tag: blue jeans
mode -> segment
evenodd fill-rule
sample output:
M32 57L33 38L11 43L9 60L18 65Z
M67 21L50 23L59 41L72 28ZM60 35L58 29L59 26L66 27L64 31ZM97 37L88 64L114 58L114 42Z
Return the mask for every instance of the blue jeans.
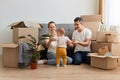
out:
M47 57L48 61L47 59L47 64L54 65L56 65L56 53L55 53L48 51L47 53ZM71 64L72 62L72 58L67 56L67 64ZM61 58L60 60L60 64L63 64L63 60Z
M90 64L90 57L86 55L89 55L87 54L91 52L86 51L78 51L74 53L73 58L73 64L78 65L82 63L85 63Z

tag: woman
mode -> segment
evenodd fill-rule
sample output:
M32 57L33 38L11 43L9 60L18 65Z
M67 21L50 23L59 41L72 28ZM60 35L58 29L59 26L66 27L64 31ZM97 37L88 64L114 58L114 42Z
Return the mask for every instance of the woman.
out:
M47 54L47 59L49 60L38 61L38 64L43 63L55 65L56 63L56 48L57 44L56 40L53 39L55 38L50 38L50 39L46 41L46 45L48 49ZM56 29L56 25L55 22L51 21L48 23L48 26L49 34L53 36L53 37L57 37ZM72 62L72 58L71 58L67 56L67 64L71 64ZM62 58L60 61L61 65L63 61L62 62Z

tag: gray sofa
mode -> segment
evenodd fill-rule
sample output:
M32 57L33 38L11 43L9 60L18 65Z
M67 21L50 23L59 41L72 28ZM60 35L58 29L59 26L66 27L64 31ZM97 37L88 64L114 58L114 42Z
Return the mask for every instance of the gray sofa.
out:
M56 27L59 28L61 27L65 29L65 35L69 37L71 39L72 38L72 34L74 30L74 25L72 24L56 24ZM46 24L41 24L42 27L39 31L39 36L40 36L44 33L48 33L48 25ZM68 45L67 50L67 55L71 57L72 57L72 56L74 52L74 48L73 47L69 47ZM41 53L41 59L47 59L46 55L47 53L47 49L45 45L44 44L45 50L44 49Z

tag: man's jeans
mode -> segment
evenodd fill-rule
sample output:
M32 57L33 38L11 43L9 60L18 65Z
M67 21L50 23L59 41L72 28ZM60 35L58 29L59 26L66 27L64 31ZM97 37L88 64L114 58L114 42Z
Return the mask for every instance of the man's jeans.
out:
M73 58L73 64L78 65L82 63L85 63L90 64L90 56L89 58L88 53L91 53L87 51L78 51L74 53Z

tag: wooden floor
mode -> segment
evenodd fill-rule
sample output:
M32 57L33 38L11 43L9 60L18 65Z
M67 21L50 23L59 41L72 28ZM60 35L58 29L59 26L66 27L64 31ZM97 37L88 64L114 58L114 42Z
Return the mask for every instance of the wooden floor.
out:
M1 57L0 60L0 80L120 80L120 65L117 69L109 70L104 70L96 68L91 67L91 66L85 64L77 65L68 65L65 67L58 67L51 65L38 65L38 69L34 70L31 70L29 67L24 69L12 68L10 68L2 67L1 62Z

